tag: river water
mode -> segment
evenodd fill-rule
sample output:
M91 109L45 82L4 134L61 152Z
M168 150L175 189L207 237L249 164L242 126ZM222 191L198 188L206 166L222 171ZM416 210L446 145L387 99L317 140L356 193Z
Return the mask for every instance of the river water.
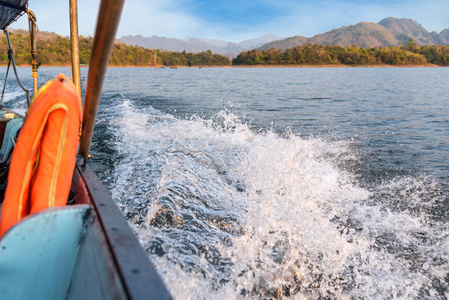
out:
M160 69L144 68L109 68L105 82L92 148L92 166L123 212L175 299L304 298L351 299L355 298L442 299L449 298L449 92L449 68L201 68ZM16 108L23 108L22 92L14 87L6 96L5 102ZM41 83L61 72L71 74L67 68L40 68ZM84 86L88 69L82 68ZM30 69L18 70L26 78ZM5 68L0 68L0 76L4 76Z

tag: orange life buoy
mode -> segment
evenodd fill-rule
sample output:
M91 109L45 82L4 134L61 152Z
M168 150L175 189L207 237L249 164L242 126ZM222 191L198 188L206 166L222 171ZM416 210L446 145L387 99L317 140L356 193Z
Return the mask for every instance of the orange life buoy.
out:
M56 79L51 80L41 87L34 97L17 141L11 161L7 187L0 220L0 237L16 222L29 214L54 206L62 206L66 204L70 189L72 177L76 161L76 154L78 146L82 114L81 101L72 82L61 73Z

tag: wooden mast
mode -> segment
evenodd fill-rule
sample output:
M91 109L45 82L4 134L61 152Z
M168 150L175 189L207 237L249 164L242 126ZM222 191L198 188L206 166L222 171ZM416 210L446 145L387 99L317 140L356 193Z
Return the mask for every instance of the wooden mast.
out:
M71 78L75 85L78 93L81 98L81 83L80 68L79 45L78 23L78 19L77 0L69 0L70 22L70 29L71 51L71 59L72 63L71 68Z
M86 86L82 128L79 153L84 160L85 165L89 156L89 152L95 123L103 82L110 57L124 2L124 0L102 0L97 19L96 31L93 46L91 60L89 67L88 77Z

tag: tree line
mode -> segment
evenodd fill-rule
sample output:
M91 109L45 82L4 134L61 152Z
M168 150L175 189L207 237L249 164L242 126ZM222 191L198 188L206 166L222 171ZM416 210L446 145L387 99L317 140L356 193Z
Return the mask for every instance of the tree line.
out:
M402 49L415 53L422 55L426 58L428 63L430 63L442 66L449 66L449 45L444 46L438 45L431 45L433 46L425 45L420 47L415 43L413 39L409 39L407 45L403 46Z
M449 46L434 45L430 46L419 46L410 39L407 45L400 47L388 47L362 48L354 46L346 47L331 45L309 44L284 50L275 49L271 49L260 51L256 49L240 53L232 62L233 65L392 65L396 66L405 65L421 65L429 63L444 66L449 66Z
M231 64L231 60L227 57L216 54L212 54L210 50L199 53L175 52L147 49L142 47L129 45L122 43L116 43L113 47L110 62L110 66L156 66L196 66L225 66ZM37 39L37 62L43 65L54 66L68 65L71 64L70 45L70 38L58 36L53 39ZM17 65L25 65L30 64L31 60L29 41L28 35L10 33L11 42L14 53L14 57ZM89 37L79 36L80 64L89 64L93 43L93 38ZM0 64L4 65L8 63L8 46L6 36L0 36Z
M444 66L449 66L449 46L434 45L430 46L418 46L412 39L407 44L401 47L388 47L362 48L354 46L346 47L331 45L309 44L288 49L283 51L278 49L260 50L255 49L243 52L231 61L228 57L212 53L210 50L201 53L175 52L157 50L117 43L113 47L110 62L110 66L219 66L240 65L393 65L397 66L404 65L421 65L429 63ZM50 38L42 38L37 40L37 61L45 66L70 65L70 38L55 35ZM31 60L28 35L21 33L10 33L15 58L17 65L25 65L30 64ZM80 64L89 64L91 51L94 38L81 36L79 40L80 48ZM8 64L8 47L6 36L2 35L0 39L0 64L4 65Z

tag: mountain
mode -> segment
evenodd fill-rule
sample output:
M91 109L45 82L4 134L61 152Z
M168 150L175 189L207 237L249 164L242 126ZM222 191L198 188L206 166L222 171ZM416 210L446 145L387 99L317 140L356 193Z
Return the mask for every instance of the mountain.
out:
M389 17L382 20L378 23L390 31L396 38L401 44L406 44L411 36L418 45L425 45L434 44L438 43L438 34L435 32L430 33L416 21L411 19L400 19Z
M192 38L188 40L183 40L172 38L168 38L156 36L148 37L144 37L141 35L133 36L129 35L123 37L119 39L119 41L126 44L135 46L139 46L150 49L151 48L178 52L182 52L184 50L188 52L199 52L202 50L198 50L205 48L216 51L218 47L212 45L201 40L197 38Z
M361 22L354 25L345 26L308 38L300 36L291 37L286 39L265 44L258 49L265 50L272 48L282 49L283 50L309 43L348 46L355 45L359 47L368 48L384 46L396 46L406 44L411 37L419 45L431 45L438 44L445 45L449 44L449 29L442 30L439 34L435 32L429 32L416 21L411 19L389 17L382 20L378 23L365 22Z
M444 29L444 30L440 32L439 36L441 40L441 44L449 44L449 29Z
M180 52L184 51L196 53L210 50L214 53L234 57L243 51L256 48L274 40L280 40L282 38L273 34L267 34L258 38L242 41L238 43L234 43L220 40L209 39L191 38L178 39L155 36L149 37L144 37L141 35L134 36L130 35L121 37L119 41L128 45L139 46L150 49L150 48L163 50Z
M291 37L281 40L274 41L266 44L258 48L261 50L266 50L272 48L282 49L283 50L306 44L308 42L309 38L302 36L297 36Z
M350 46L354 44L360 47L367 48L389 45L396 45L396 40L394 35L381 25L377 23L360 22L360 23L354 25L342 27L322 34L319 34L310 39L309 42L320 44L325 44L345 46Z
M284 50L309 43L346 46L350 46L355 45L359 47L368 48L387 46L397 46L406 44L412 37L418 46L439 44L444 45L449 45L449 29L445 29L439 33L428 31L416 21L411 19L388 17L377 23L369 22L361 22L354 25L344 26L324 33L318 34L310 38L299 35L287 38L282 38L273 34L269 34L256 38L234 43L222 40L212 39L190 38L180 39L160 37L156 36L150 37L144 37L140 35L134 36L128 35L119 39L120 42L130 45L139 46L156 49L179 52L184 51L196 53L210 50L215 54L221 54L232 58L244 51L252 49L266 50L271 48L275 48Z
M283 38L273 34L269 33L257 38L242 41L236 44L247 50L257 48L267 43L274 41L283 39Z
M200 40L209 44L213 45L217 47L223 48L228 46L229 42L227 41L215 39L208 39L200 38ZM184 38L183 40L187 41L191 39L193 39L193 37L188 37L190 38Z

